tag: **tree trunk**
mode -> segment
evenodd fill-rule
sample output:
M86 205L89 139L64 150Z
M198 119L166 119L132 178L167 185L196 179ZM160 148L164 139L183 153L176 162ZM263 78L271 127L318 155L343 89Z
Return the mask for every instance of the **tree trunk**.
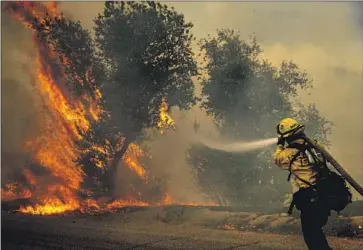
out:
M121 149L115 153L115 154L110 166L109 167L107 175L108 177L107 179L109 188L108 193L114 196L115 191L116 187L116 182L115 178L117 170L117 168L119 164L122 159L128 148L128 147L133 140L134 138L133 136L130 136L126 137Z

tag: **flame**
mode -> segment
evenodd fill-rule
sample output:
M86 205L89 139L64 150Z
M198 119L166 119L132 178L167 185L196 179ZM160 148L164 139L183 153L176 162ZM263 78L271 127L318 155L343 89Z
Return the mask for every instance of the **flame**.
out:
M43 131L36 139L26 143L25 147L27 151L33 153L35 160L62 184L38 186L34 189L43 190L42 195L37 195L38 204L33 206L22 207L18 210L25 213L40 214L47 214L60 213L79 208L79 203L77 197L84 174L82 170L75 163L82 150L76 145L76 141L82 139L82 134L86 133L90 128L90 118L97 121L101 112L98 103L102 96L98 90L95 98L85 97L77 99L71 97L71 93L68 92L64 81L64 68L60 63L54 49L45 41L40 40L37 35L37 31L33 30L33 41L38 53L35 61L36 77L38 81L37 88L46 108L38 118L42 121ZM49 3L33 2L11 2L3 4L3 7L11 13L14 17L22 22L29 27L34 27L33 19L37 18L41 20L46 13L51 17L58 17L60 13L57 8L57 3L53 2ZM30 185L35 186L36 182L35 177L30 179L29 172L25 174ZM90 108L86 110L86 103Z
M139 158L143 156L146 156L151 157L145 153L139 146L133 143L131 143L128 147L128 148L123 157L123 160L126 166L127 166L137 174L140 178L146 182L147 180L147 173L145 169L142 165L139 160Z
M86 116L84 109L83 104L79 102L74 104L74 108L71 107L65 96L57 86L57 84L51 77L52 72L48 65L48 67L41 69L42 65L44 68L44 63L42 62L40 57L37 57L37 64L40 69L38 73L38 78L40 85L40 89L44 95L48 96L49 100L48 104L50 109L60 115L65 122L65 127L72 135L78 139L83 138L78 130L79 128L83 134L90 129L90 123Z
M93 93L83 95L75 98L67 88L65 80L65 67L71 67L70 60L64 57L61 63L58 55L50 43L39 39L34 22L35 18L42 20L46 13L53 18L61 16L56 2L45 3L39 2L6 2L1 5L6 10L15 18L31 29L33 33L33 41L38 53L34 62L34 72L37 82L36 88L42 100L44 110L36 118L42 126L42 133L34 139L25 143L25 150L32 154L34 161L45 169L49 176L35 176L27 167L23 173L29 187L23 187L17 183L7 184L2 190L2 200L7 200L23 198L30 198L35 204L21 207L17 211L24 213L40 215L47 215L78 211L85 213L115 211L121 207L130 206L166 205L176 203L187 205L195 205L199 203L181 203L174 200L170 194L166 193L160 203L150 204L144 201L136 200L131 197L121 200L116 200L110 203L101 203L91 199L83 200L79 198L79 194L88 190L81 190L81 184L85 174L76 162L80 155L88 150L92 150L98 154L110 159L112 150L109 141L105 140L104 145L90 145L88 149L81 149L77 142L83 139L83 135L89 131L93 122L99 122L104 111L100 105L103 95L92 78L91 70L87 71L84 76L76 75L72 76L76 84L83 86L87 83L93 89ZM142 150L140 146L131 143L123 157L124 164L136 173L142 180L147 181L148 172L140 162L141 157L151 157ZM163 134L165 128L175 128L175 123L168 113L169 108L164 97L160 107L160 120L157 125ZM101 160L99 156L95 156L92 160L98 168L106 168L105 162ZM54 178L54 182L46 181L41 180L49 177ZM124 142L120 139L120 146Z
M175 123L171 116L170 116L168 112L169 108L165 98L162 98L162 101L159 110L159 115L160 119L157 124L157 126L160 130L160 133L163 134L165 133L164 129L169 128L173 128L175 131Z
M79 204L78 200L73 198L71 195L69 200L63 201L57 197L53 197L45 198L42 200L42 204L38 204L34 206L30 206L30 205L25 207L21 206L18 210L19 212L37 215L45 215L58 214L63 213L69 211L73 211L79 208Z
M39 203L34 206L31 205L27 206L21 206L18 210L19 212L40 215L47 215L61 213L68 211L72 211L78 209L80 205L78 199L74 194L72 189L60 184L48 185L45 190L43 190L44 186L38 184L38 180L29 169L25 169L24 174L26 178L28 183L34 187L33 195L35 193L38 195L36 197Z
M44 215L62 213L79 209L85 211L89 209L100 209L100 205L91 200L80 202L77 196L85 173L75 164L82 151L75 142L82 139L82 135L91 129L91 120L100 121L100 115L103 111L99 104L102 98L102 93L97 89L89 71L83 77L75 75L74 80L83 86L85 82L81 79L86 79L94 90L95 96L84 95L77 100L67 90L64 80L64 66L69 66L69 59L63 58L64 65L60 65L57 54L50 44L38 39L36 31L33 31L33 41L38 51L37 57L35 61L36 67L36 77L38 81L38 91L44 102L47 111L40 118L44 127L42 134L35 139L26 143L26 150L32 152L36 161L50 172L51 176L56 177L61 184L51 185L41 185L29 171L24 171L28 184L32 186L35 191L25 190L23 196L13 186L8 185L6 191L2 189L2 197L9 199L22 197L30 197L36 193L37 205L22 207L17 211L25 213ZM34 18L42 19L46 13L51 17L59 17L60 13L55 2L45 4L37 2L17 2L15 3L6 3L2 6L11 13L14 17L22 22L28 27L35 27ZM135 143L130 145L124 157L124 161L127 166L138 174L146 182L147 175L146 171L139 162L138 158L146 154ZM125 201L115 201L103 209L111 209L128 204L145 205L145 203L129 199ZM110 155L109 142L104 145L91 145L91 149L106 156ZM96 157L92 161L100 168L105 168L105 163Z
M10 183L5 185L5 189L2 188L1 191L1 199L2 201L6 201L18 199L24 199L29 198L32 196L32 192L28 189L25 189L21 187L18 183L14 182L15 183Z
M237 230L237 229L233 224L229 223L225 224L219 227L222 229L225 230Z
M161 203L161 205L170 205L174 203L176 203L173 199L171 195L170 194L166 192L163 197L163 199Z
M13 17L21 21L27 26L29 26L31 21L36 17L42 17L47 13L51 16L56 17L54 16L59 16L59 12L57 6L57 2L50 2L46 4L40 2L20 1L16 1L18 2L7 3L3 3L2 6L7 11L12 13Z
M109 203L101 203L101 204L94 200L86 200L83 205L80 211L84 213L92 214L97 213L97 214L102 213L116 212L120 209L126 207L134 206L141 207L149 206L149 203L133 199L134 198L126 198L128 199L120 200L115 200Z
M131 206L149 206L149 203L141 201L136 200L132 198L127 198L129 199L121 200L117 200L107 205L106 207L108 211L113 210L124 207Z

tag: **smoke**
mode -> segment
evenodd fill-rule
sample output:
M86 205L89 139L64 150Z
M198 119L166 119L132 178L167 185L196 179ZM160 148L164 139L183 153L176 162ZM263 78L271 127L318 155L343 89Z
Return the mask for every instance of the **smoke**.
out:
M323 116L335 124L330 139L332 143L331 152L342 165L358 180L363 180L363 172L361 166L363 159L363 133L362 129L363 115L361 111L363 98L362 69L362 9L360 4L325 2L321 3L301 2L266 3L238 2L171 2L170 4L185 15L186 19L194 24L193 32L199 39L215 33L216 29L229 28L240 32L243 39L252 34L256 35L264 50L264 57L277 67L284 60L292 60L308 73L313 80L314 88L311 94L301 93L301 100L306 104L310 102L316 103L317 107ZM176 145L186 145L194 140L195 135L192 124L195 118L200 122L200 133L216 133L211 121L202 111L194 108L186 116L188 121L179 122L178 128L184 131L177 141L168 142L165 147L176 150ZM98 12L102 11L103 3L69 3L60 4L63 11L81 21L86 28L92 30L92 20ZM187 146L179 146L180 159L184 157L184 150ZM196 81L196 91L200 93L200 86ZM179 112L174 111L173 117L179 116ZM87 12L81 11L87 4ZM178 174L176 168L174 172L177 180Z
M35 78L31 75L34 51L31 42L31 33L20 24L12 19L7 12L1 11L2 20L1 27L3 32L2 35L2 74L1 78L2 98L2 117L1 121L2 129L2 184L7 180L15 179L19 169L23 169L28 159L28 155L23 152L24 143L39 134L39 128L36 117L37 111L36 104L38 96L34 95L32 84Z
M177 10L185 14L186 19L194 23L193 33L199 38L215 33L215 29L230 28L240 32L243 39L247 39L249 35L255 34L264 51L264 55L273 65L278 66L282 60L292 60L305 70L313 80L314 88L309 96L307 93L300 93L300 97L303 103L315 102L321 114L334 123L332 134L329 138L332 144L331 153L358 181L363 181L363 172L361 166L363 159L363 115L361 111L363 103L362 62L362 29L362 8L350 3L314 2L255 3L249 2L221 2L177 3L171 3Z
M193 32L198 39L214 33L216 29L227 28L234 29L241 32L242 37L247 39L249 35L255 34L264 49L264 56L276 66L280 64L282 60L292 60L308 73L313 80L314 88L311 94L301 93L301 98L304 103L314 102L322 115L335 124L332 134L329 138L332 143L331 154L359 181L363 181L363 172L361 166L363 159L363 114L361 110L363 103L362 65L363 9L359 3L313 2L254 3L250 2L171 2L170 5L175 6L176 10L184 13L186 18L194 24ZM185 145L192 141L195 134L191 124L196 116L200 126L200 132L216 133L210 120L204 113L196 109L192 109L186 116L190 121L179 122L178 129L183 129L182 138L171 142L169 149L178 144ZM102 11L103 3L68 3L60 4L63 11L81 21L86 28L92 30L92 20L98 12ZM196 82L196 91L200 93L200 85ZM184 156L184 145L179 154ZM173 112L173 117L178 116L179 112ZM85 5L87 5L87 12L83 11ZM177 179L178 173L176 169L174 173Z
M363 30L363 2L353 2L352 5L352 18L353 22L355 22L358 27L356 28Z
M200 143L202 140L197 140L199 133L197 134L194 129L195 122L199 122L199 117L203 115L202 111L195 107L190 111L180 111L176 109L172 111L172 116L176 124L176 130L170 130L162 135L158 133L154 134L150 139L151 141L147 144L150 149L150 153L152 156L152 167L151 165L152 174L161 179L165 180L166 187L171 196L182 202L202 202L206 201L206 197L200 192L193 173L186 160L186 155L190 147L194 143ZM204 128L200 132L203 137L217 138L218 134L214 125L211 119L202 119L199 126Z
M322 115L336 124L329 139L332 143L331 154L359 181L363 182L363 172L361 166L363 159L363 114L361 110L363 103L362 64L363 10L361 3L301 3L297 3L205 2L171 2L175 9L185 14L186 19L194 23L193 33L199 38L215 33L215 29L228 28L240 31L243 39L254 33L264 49L264 56L275 65L279 65L282 60L293 60L313 78L314 89L311 94L301 93L301 98L304 103L315 102ZM7 173L17 166L22 167L25 161L25 157L19 157L23 143L37 133L38 127L34 118L36 112L33 101L37 98L32 91L32 76L28 73L31 68L33 51L30 31L17 22L12 21L6 13L2 13L2 50L3 54L2 59L2 151L3 155L2 170L2 178L6 178ZM261 142L234 144L229 145L216 143L219 139L212 120L196 107L184 114L183 120L179 111L173 111L173 116L176 120L178 130L161 137L155 137L151 145L153 153L160 156L159 167L155 167L155 172L160 176L168 175L168 185L173 193L183 197L196 193L193 177L185 163L185 153L191 143L195 142L197 137L193 128L195 118L200 124L199 134L204 134L198 140L207 146L228 151L246 150L252 148L257 149ZM81 21L84 27L92 31L93 20L102 9L104 4L100 2L88 3L65 2L60 4L62 11L68 16ZM200 93L200 85L196 82L196 91ZM83 11L86 5L87 12Z

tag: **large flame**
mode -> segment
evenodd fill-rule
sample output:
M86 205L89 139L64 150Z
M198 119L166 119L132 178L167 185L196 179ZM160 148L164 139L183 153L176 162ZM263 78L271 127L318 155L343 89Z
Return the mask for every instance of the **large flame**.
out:
M27 183L26 187L16 183L7 184L2 190L2 200L7 200L23 198L30 198L34 205L20 207L18 211L25 213L42 215L57 214L78 210L82 212L95 212L111 211L124 206L149 206L147 202L136 200L131 197L123 200L116 200L110 203L104 203L90 199L86 200L80 199L81 185L85 174L80 167L75 164L83 150L78 146L77 141L81 140L84 134L91 129L91 122L100 122L100 115L103 111L100 104L102 93L96 87L88 71L84 76L74 76L75 83L84 86L83 78L87 80L94 90L93 96L84 94L80 97L74 97L67 89L64 74L64 65L60 63L56 52L49 43L38 38L36 29L32 29L33 33L33 40L37 53L33 73L38 81L36 87L42 100L44 109L37 118L42 126L42 133L33 140L26 142L25 149L33 155L34 161L45 169L48 174L47 176L36 176L30 169L26 168L23 173ZM46 14L53 18L58 17L60 13L55 2L48 3L36 2L9 2L1 4L12 16L23 23L28 27L34 28L34 19L42 19ZM131 143L123 157L124 164L146 182L148 173L139 160L144 156L150 157L138 145ZM160 109L160 120L158 126L163 134L165 128L170 127L175 128L175 123L168 113L168 105L163 98ZM91 145L89 150L93 150L111 158L110 143L106 140L104 145ZM167 192L162 201L153 205L167 205L177 203ZM105 162L96 157L93 160L96 166L102 168L106 167ZM68 58L63 58L63 63L69 62ZM195 205L199 203L183 203L187 205Z
M33 177L32 185L36 190L40 190L34 198L39 202L35 207L30 206L20 208L20 211L27 213L42 214L61 213L70 210L78 209L80 205L77 197L84 174L82 170L75 163L82 150L76 145L76 141L82 139L82 134L86 133L90 128L90 119L97 120L101 109L97 108L99 99L91 98L72 98L71 93L68 92L64 82L64 74L62 65L59 63L58 56L47 42L39 39L36 32L33 29L33 40L38 53L35 62L35 71L37 82L37 88L44 104L45 108L37 118L41 120L42 128L42 133L36 139L26 143L26 149L33 154L35 161L49 172L51 176L55 177L58 184L41 183L38 187ZM3 4L3 7L11 13L16 18L29 27L32 27L34 18L42 19L46 14L53 18L60 15L55 2L45 4L38 2L11 2ZM90 109L86 111L85 104L88 100ZM24 173L27 178L29 183L29 173Z

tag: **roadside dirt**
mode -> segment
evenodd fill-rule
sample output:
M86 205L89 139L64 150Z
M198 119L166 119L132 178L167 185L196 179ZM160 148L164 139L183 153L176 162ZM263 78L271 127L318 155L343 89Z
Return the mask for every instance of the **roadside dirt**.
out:
M110 213L94 215L33 216L18 214L2 213L2 242L4 249L39 249L43 250L60 249L155 249L206 249L211 250L216 249L220 250L235 249L284 249L299 250L307 249L300 234L298 218L264 214L224 211L218 211L214 208L174 206L165 206L163 207L152 207L124 208L115 213ZM336 249L345 249L356 250L363 249L363 240L358 233L353 237L329 237L332 246ZM356 217L353 224L362 222L363 217ZM347 220L345 218L337 218L331 221ZM335 235L332 231L329 235Z

